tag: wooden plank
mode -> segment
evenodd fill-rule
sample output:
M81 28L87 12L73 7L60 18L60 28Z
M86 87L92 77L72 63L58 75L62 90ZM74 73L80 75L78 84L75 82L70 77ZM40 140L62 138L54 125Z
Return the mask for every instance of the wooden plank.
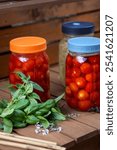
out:
M84 141L77 144L73 147L68 150L100 150L100 135L96 135L95 137L92 137Z
M61 82L59 77L59 73L53 72L55 71L50 71L50 81L57 84L58 85L59 85L63 86Z
M55 142L59 145L62 146L66 146L68 148L72 147L75 143L74 139L71 138L61 133L52 132L49 134L45 136L44 136L40 134L36 134L35 131L35 126L33 125L31 126L29 126L25 128L20 129L16 129L15 132L20 135L25 136L26 136L39 139L50 141Z
M82 13L92 11L99 9L100 5L99 2L100 4L99 0L79 0L73 0L76 2L68 1L71 3L64 3L63 1L59 2L59 5L57 2L53 4L54 3L50 3L46 5L45 5L44 1L39 2L41 1L34 2L33 0L33 4L29 6L31 7L26 6L20 7L15 6L16 5L14 4L6 4L4 7L7 7L7 10L1 6L0 9L0 19L1 21L0 26L6 26L8 25L21 23L26 22L24 23L28 22L28 23L32 22L46 20L44 21L51 19L63 17L68 17L73 15ZM8 9L8 7L12 7L9 5L14 5L16 8L12 9ZM39 5L42 3L44 3L44 5ZM4 19L3 17L4 15Z
M58 65L60 64L54 64L53 66L52 64L50 70L54 72L59 73L59 66Z
M31 24L32 25L26 25L19 27L10 28L2 29L0 32L0 39L1 43L0 47L0 51L8 50L9 41L14 38L22 36L31 35L36 36L40 36L46 38L48 43L49 43L60 40L63 36L63 34L61 32L61 28L60 28L62 21L90 21L95 23L96 29L94 30L99 31L99 15L100 15L99 11L95 11L97 12L92 12L87 14L79 15L75 15L77 16L67 18L63 20L59 19L52 20L47 22Z
M51 82L50 85L50 87L51 95L56 96L58 96L62 94L63 92L64 94L64 87L60 85L58 85L55 83ZM56 89L58 90L55 90Z
M8 75L8 71L9 73L8 68L9 58L9 54L4 54L6 55L0 55L0 70L1 68L0 74L0 78L7 77Z
M59 123L57 124L61 124L59 125L63 128L62 133L72 138L75 138L73 139L77 142L80 142L85 140L89 138L90 137L92 137L98 134L97 130L94 128L79 122L75 121L71 119L70 120Z

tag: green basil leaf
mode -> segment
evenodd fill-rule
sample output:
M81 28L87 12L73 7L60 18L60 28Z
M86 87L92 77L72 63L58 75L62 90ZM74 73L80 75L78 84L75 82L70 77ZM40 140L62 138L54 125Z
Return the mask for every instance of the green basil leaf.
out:
M26 119L26 122L29 124L35 124L40 120L38 118L33 115L28 115Z
M7 106L7 108L3 110L2 115L1 113L0 117L4 118L5 117L9 117L13 114L14 110L13 108L11 109L10 110Z
M13 103L10 107L10 108L17 109L23 109L27 106L29 105L29 101L26 99L22 99L20 100L19 100Z
M64 97L64 93L62 94L56 98L55 97L55 102L56 104Z
M8 101L6 99L2 99L1 101L0 99L0 108L6 108L8 104Z
M17 71L18 72L15 72L22 80L25 84L30 78L28 78L25 76L26 75L21 72Z
M60 121L66 120L66 119L65 115L64 115L58 111L54 108L51 109L51 110L53 118L56 120L62 120Z
M47 114L43 115L44 118L47 118L51 113L51 112L50 110Z
M35 113L39 108L38 104L30 104L29 106L24 109L24 112L29 115L30 114Z
M41 116L38 116L39 122L40 123L43 125L43 128L48 128L50 124L49 123L47 119Z
M38 84L32 81L30 81L33 85L34 89L38 90L42 92L44 92L43 88Z
M46 108L41 108L43 109L40 109L37 111L35 113L36 116L43 116L43 115L48 113L50 111Z
M55 106L55 101L52 99L50 99L42 103L41 104L39 107L39 109L45 108L45 106L48 110L49 112L49 108L50 109Z
M11 117L11 120L14 121L14 120L17 121L24 121L25 119L25 114L22 110L18 109L17 109L15 110L14 111L14 112Z
M39 95L38 94L33 92L34 93L31 93L29 97L33 99L41 100Z
M12 99L20 98L19 97L21 94L22 96L22 91L23 90L20 89L16 90L13 94Z
M3 110L3 108L0 108L0 116L2 114Z
M9 133L11 133L13 129L13 125L11 121L12 120L10 120L6 118L3 119L3 124L4 132Z
M23 128L27 126L27 123L26 122L14 121L13 123L13 127L16 128Z
M33 91L33 84L29 82L29 83L25 85L25 93L28 94L32 93Z

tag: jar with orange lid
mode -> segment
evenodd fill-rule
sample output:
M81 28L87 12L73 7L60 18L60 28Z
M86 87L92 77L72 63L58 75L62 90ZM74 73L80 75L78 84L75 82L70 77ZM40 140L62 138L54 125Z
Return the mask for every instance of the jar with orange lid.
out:
M80 37L78 38L72 38L68 40L68 49L69 51L66 60L66 89L65 87L66 95L66 100L69 106L78 110L82 111L97 110L99 111L100 105L100 42L99 38L93 37Z
M18 71L19 71L23 72L26 76L30 76L31 80L39 84L44 90L44 92L35 91L38 93L42 101L44 101L50 98L50 79L49 72L48 55L46 54L46 50L47 46L46 41L44 38L38 37L29 36L27 37L22 37L16 38L10 41L10 50L11 52L9 66L9 72L10 70L9 79L10 83L15 84L19 83L21 82L18 76L13 72Z

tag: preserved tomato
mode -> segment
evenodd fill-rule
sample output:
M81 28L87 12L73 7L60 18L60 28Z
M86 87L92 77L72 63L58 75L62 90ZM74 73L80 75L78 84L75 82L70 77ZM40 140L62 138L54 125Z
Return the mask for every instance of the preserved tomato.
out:
M17 83L21 83L21 82L20 78L13 72L19 71L23 72L26 76L30 76L30 79L35 82L39 84L44 90L44 92L37 91L35 90L39 95L42 101L44 101L50 98L50 81L49 70L48 57L44 49L40 51L40 46L38 51L37 49L35 53L35 43L33 46L33 42L28 44L28 46L25 44L27 44L26 40L24 44L22 45L26 46L28 47L27 48L25 51L21 49L19 45L17 46L17 40L19 41L21 39L21 40L25 38L26 37L22 37L22 38L14 39L16 41L12 41L11 40L10 46L11 44L11 49L12 53L10 57L9 68L10 73L9 76L10 83L17 84ZM33 48L33 52L32 54L32 50L30 50L30 44L32 44ZM12 46L14 43L15 42L16 46L15 48L17 49L13 49ZM39 40L41 40L36 37L37 43L38 44L39 44ZM30 42L30 38L32 38L32 37L28 37L27 41L28 39ZM22 42L23 41L20 41L20 45ZM35 38L33 36L34 39L32 40L35 40ZM20 48L20 52L19 50ZM28 54L27 52L28 50Z
M71 53L73 52L69 50L69 52L66 59L66 90L65 88L66 96L66 101L70 107L77 109L77 110L86 111L90 110L93 106L94 108L96 107L100 108L100 61L99 48L95 53L91 53L82 54L80 51L79 53L75 51L75 53ZM72 67L71 65L72 63ZM69 44L69 41L68 42ZM69 46L68 47L69 49ZM94 48L95 50L95 47Z

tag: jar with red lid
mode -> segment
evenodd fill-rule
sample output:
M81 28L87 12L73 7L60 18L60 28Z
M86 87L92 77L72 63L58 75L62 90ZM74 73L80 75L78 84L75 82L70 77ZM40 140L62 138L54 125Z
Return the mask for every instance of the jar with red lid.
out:
M65 90L66 94L66 100L69 106L78 110L82 111L99 110L100 106L100 39L95 37L80 37L78 38L72 38L68 40L68 48L69 52L66 59L66 86Z
M46 40L43 38L39 37L27 36L29 37L24 37L16 38L10 41L10 50L11 52L9 66L9 72L10 70L9 79L10 83L15 84L19 83L21 82L19 77L13 72L18 71L19 71L23 72L26 76L30 76L31 80L39 84L44 90L44 92L35 91L39 94L39 95L42 101L44 101L50 98L50 82L49 71L48 56L46 53L46 46L47 48Z

